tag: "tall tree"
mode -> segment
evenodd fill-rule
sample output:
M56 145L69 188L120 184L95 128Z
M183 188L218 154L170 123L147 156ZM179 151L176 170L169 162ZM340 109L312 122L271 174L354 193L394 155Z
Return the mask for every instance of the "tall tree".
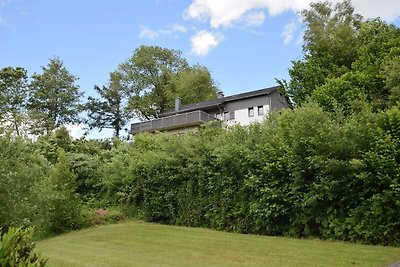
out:
M198 65L194 65L180 72L174 76L171 82L171 88L168 99L169 103L173 103L174 99L181 98L183 105L188 104L199 102L210 99L216 98L218 89L214 81L213 80L209 71L206 67Z
M311 95L319 104L330 109L335 105L349 112L359 111L360 103L363 107L367 104L372 111L379 111L395 105L400 99L399 89L400 87L399 70L400 62L400 29L393 25L388 24L379 19L374 19L363 22L357 35L358 43L357 59L352 62L350 70L341 76L327 79L324 84L316 88Z
M134 112L137 117L147 119L157 117L159 113L164 111L168 108L166 89L170 82L173 75L188 67L188 63L181 55L180 51L163 48L156 46L142 46L135 50L131 58L120 65L118 70L122 74L124 85L128 90L131 96L129 101L128 108Z
M296 104L300 104L306 100L318 86L322 85L327 79L337 77L349 71L353 62L357 59L359 44L357 37L362 20L361 16L354 13L354 9L349 0L346 0L333 6L328 2L323 2L311 3L310 9L302 11L303 21L306 27L303 46L304 59L293 61L293 67L289 70L290 78L291 78L289 83L282 82L286 85L286 90L290 97Z
M28 106L31 116L35 122L32 129L35 134L50 133L51 131L64 124L71 123L76 123L80 121L78 115L81 110L80 99L82 97L83 93L79 91L79 86L75 84L78 78L73 75L64 67L63 62L60 58L52 58L46 68L42 66L42 74L33 74L30 88Z
M400 28L385 22L380 19L369 20L363 23L358 35L360 41L360 45L358 54L358 58L352 65L352 72L363 75L362 86L365 93L374 110L379 110L384 109L392 104L394 104L399 100L398 89L399 83L400 43Z
M180 51L163 48L156 46L142 46L135 50L131 58L120 64L118 71L122 76L122 84L127 90L130 96L128 104L128 108L136 116L141 119L150 119L158 117L158 114L163 112L173 107L174 102L173 97L176 96L176 90L183 92L183 75L193 82L188 82L188 84L194 84L206 80L206 86L196 86L195 90L202 90L195 101L208 100L212 93L203 93L202 89L208 92L215 90L215 86L211 79L208 78L209 73L207 69L198 67L190 68L187 61L182 56ZM189 103L192 101L181 96L183 102ZM197 92L193 90L193 94L184 94L193 96ZM176 77L182 72L181 79ZM188 87L184 90L192 90L193 88ZM201 75L197 78L194 78L197 74ZM176 85L172 84L175 82L179 83Z
M25 121L26 117L25 108L26 108L27 92L27 71L20 67L12 68L14 67L7 67L0 70L0 126L9 129L17 135L21 135L21 128Z
M85 122L88 124L90 130L97 128L101 130L105 128L114 129L114 133L116 137L120 137L120 132L127 122L128 114L126 111L126 100L125 93L121 84L121 74L117 72L111 72L108 86L103 86L101 89L98 85L94 87L95 91L99 94L99 98L89 96L86 104L86 108L88 117Z

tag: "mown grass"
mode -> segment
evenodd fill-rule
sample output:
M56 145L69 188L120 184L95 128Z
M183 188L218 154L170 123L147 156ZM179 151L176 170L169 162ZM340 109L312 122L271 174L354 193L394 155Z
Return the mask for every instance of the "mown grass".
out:
M315 240L305 240L286 238L236 234L197 228L178 227L138 222L129 222L127 223L103 226L71 233L38 242L37 247L44 257L49 258L49 266L65 267L76 266L215 266L356 266L386 266L400 259L400 248L376 246L368 246L356 244Z

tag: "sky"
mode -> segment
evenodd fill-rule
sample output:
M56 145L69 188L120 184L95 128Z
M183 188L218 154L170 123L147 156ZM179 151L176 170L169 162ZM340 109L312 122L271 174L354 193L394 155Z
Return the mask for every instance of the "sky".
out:
M134 50L142 45L155 45L181 51L190 64L199 64L209 68L213 78L225 95L230 95L277 85L274 79L288 79L288 70L291 66L291 61L302 58L302 36L304 29L298 12L308 7L311 1L307 0L151 0L142 1L122 0L0 0L0 68L21 66L28 70L28 75L41 72L41 66L46 66L51 58L60 57L69 71L79 79L77 83L86 96L94 95L93 86L97 85L101 86L107 83L109 73L133 54ZM379 17L400 27L400 0L353 0L356 12L367 18ZM70 126L73 136L79 136L82 132L79 126ZM104 131L100 133L92 133L93 138L108 137L111 132Z

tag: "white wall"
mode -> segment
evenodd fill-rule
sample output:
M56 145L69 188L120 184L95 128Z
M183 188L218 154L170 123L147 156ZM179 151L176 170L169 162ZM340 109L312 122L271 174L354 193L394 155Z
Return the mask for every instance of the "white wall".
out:
M249 116L249 112L248 108L244 109L241 109L234 111L235 115L235 119L231 120L232 119L225 121L225 125L232 126L238 124L244 126L249 125L252 123L258 122L262 122L267 115L268 117L268 114L270 110L270 106L268 105L263 105L264 113L263 115L258 115L258 106L254 107L253 108L254 112L254 116L250 117ZM223 116L219 116L221 117L219 118L223 120Z

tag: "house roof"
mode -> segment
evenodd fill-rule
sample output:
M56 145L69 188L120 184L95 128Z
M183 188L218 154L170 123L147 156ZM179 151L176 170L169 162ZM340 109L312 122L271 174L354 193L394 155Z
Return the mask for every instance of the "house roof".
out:
M278 90L281 87L277 86L273 86L275 87L271 87L257 90L239 94L228 96L197 103L181 106L178 111L173 110L169 111L159 114L159 117L163 117L170 116L181 113L188 112L196 110L206 110L210 109L215 108L222 104L238 100L250 98L262 95L267 95Z

